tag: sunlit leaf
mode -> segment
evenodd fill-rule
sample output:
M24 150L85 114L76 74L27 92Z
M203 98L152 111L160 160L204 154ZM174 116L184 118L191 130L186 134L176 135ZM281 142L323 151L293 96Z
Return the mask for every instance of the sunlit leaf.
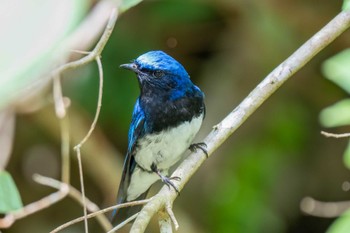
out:
M19 193L15 184L11 176L8 172L4 171L0 171L0 213L6 213L19 209L23 206L22 203Z
M28 93L34 93L38 88L38 83L42 82L43 76L47 76L47 72L68 52L62 48L66 42L65 40L68 36L78 24L87 10L88 5L88 1L84 0L29 0L25 1L19 0L12 0L10 1L3 1L0 10L0 27L6 36L0 36L0 108L10 104L14 100L27 98ZM26 92L26 96L22 93Z
M342 9L343 11L350 10L350 0L344 0L343 2Z
M123 12L136 5L140 3L143 0L123 0L120 6L120 11Z
M334 222L326 232L327 233L349 233L350 231L350 210L348 210Z
M350 64L350 49L347 49L343 51L325 61L322 68L323 72L327 79L331 80L342 88L349 93L350 93L350 68L349 70Z
M323 126L328 127L335 127L339 126L350 125L350 99L346 99L341 101L340 101L322 110L320 114L320 121Z

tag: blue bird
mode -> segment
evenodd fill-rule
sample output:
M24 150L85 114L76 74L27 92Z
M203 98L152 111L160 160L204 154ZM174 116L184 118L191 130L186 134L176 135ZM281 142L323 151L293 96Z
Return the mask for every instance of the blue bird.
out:
M128 135L128 147L124 164L122 176L117 197L117 204L144 199L148 191L152 184L159 180L178 191L172 180L178 180L178 177L168 177L168 170L182 158L182 154L188 149L192 151L198 148L206 152L204 143L191 144L201 125L205 114L204 94L199 88L192 83L188 74L182 65L170 56L161 51L150 51L140 56L130 64L123 64L120 67L130 70L136 73L140 89L140 95L137 100L133 110L132 119ZM117 209L115 212L112 221L113 225L119 223L140 210L140 206Z

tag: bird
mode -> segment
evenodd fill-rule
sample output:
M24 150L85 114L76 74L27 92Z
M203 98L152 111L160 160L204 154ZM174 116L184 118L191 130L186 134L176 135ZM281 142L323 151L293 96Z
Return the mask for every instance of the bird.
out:
M180 160L187 149L194 151L201 149L206 154L206 143L192 143L203 122L206 110L204 100L204 93L197 86L193 84L188 73L180 63L163 51L158 50L148 52L141 55L130 63L121 65L119 67L132 71L136 74L140 90L140 94L135 103L128 135L128 145L123 167L122 175L117 196L117 204L145 199L149 189L156 181L160 180L169 187L175 188L175 192L179 192L173 181L181 179L177 177L168 177L168 170ZM112 218L113 225L117 225L129 217L140 211L143 206L134 206L114 210Z

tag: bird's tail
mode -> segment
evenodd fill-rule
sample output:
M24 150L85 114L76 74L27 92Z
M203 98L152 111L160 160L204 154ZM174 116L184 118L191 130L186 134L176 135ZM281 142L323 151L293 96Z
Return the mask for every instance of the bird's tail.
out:
M141 210L142 206L143 205L135 205L137 206L132 206L123 208L119 208L114 211L112 215L112 219L111 221L113 226L115 226L126 220L128 218L137 213ZM135 200L134 201L142 200L146 198L148 191L148 189L146 192L141 195ZM120 200L119 199L118 204L125 203L125 200Z

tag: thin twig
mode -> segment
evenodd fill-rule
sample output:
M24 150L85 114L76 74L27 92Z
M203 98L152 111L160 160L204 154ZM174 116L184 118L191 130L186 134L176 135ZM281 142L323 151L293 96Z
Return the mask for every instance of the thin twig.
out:
M67 114L63 119L60 120L61 143L61 156L62 160L61 177L62 182L68 184L70 183L70 143L69 124L69 119Z
M170 219L174 225L175 230L177 231L179 229L179 225L171 206L170 202L167 202L165 206L165 209L170 218Z
M97 220L105 231L107 231L111 229L113 227L111 223L108 218L104 215L97 215L96 218ZM71 197L82 205L83 205L82 199L82 195L78 190L71 186L70 185L69 196L71 196ZM96 204L91 201L86 197L85 199L86 201L86 205L89 212L95 212L100 211L100 209Z
M293 54L270 73L231 113L220 122L204 140L207 145L207 151L209 156L234 132L246 121L248 117L254 113L278 88L315 56L319 52L329 44L350 26L350 12L345 11L340 13L331 21L297 50ZM131 233L139 233L144 232L152 216L165 206L166 202L171 202L178 196L174 190L163 187L157 195L153 197L151 201L142 208L131 229ZM192 153L185 159L172 175L182 178L178 185L180 191L201 165L205 161L206 157L202 151Z
M99 67L100 74L100 78L102 77L101 74L102 67L101 65L100 56L112 32L118 16L117 12L115 8L113 8L110 15L107 25L100 39L96 45L93 51L86 56L78 60L62 65L53 71L51 73L51 77L55 78L60 76L60 74L70 69L79 67L85 65L94 60L96 60ZM69 188L67 184L62 183L60 190L45 197L37 201L32 203L25 206L20 210L6 215L4 218L0 218L0 227L5 228L9 227L18 219L22 218L39 211L50 206L55 203L63 199L69 192ZM64 115L63 109L61 103L64 103L64 101L57 101L61 106L57 106L56 111L58 110L58 116ZM59 88L61 87L54 84L55 86L54 88ZM62 138L67 137L62 135ZM99 88L102 88L101 84ZM27 88L33 88L31 86ZM57 89L55 91L57 94ZM54 96L55 99L57 96ZM66 149L62 150L65 151Z
M103 71L102 64L100 58L101 53L109 38L112 32L117 18L116 9L113 9L109 20L105 30L99 41L93 51L86 56L82 58L77 61L66 64L57 69L58 74L64 70L65 70L79 66L83 65L86 62L90 62L92 58L96 60L98 66L99 74L99 90L97 107L94 119L92 124L88 132L79 144L74 147L74 149L77 153L78 161L81 190L83 202L84 216L85 216L84 223L85 233L88 233L88 226L87 211L85 199L85 190L84 185L83 172L80 149L90 136L95 128L99 115L102 104L103 82Z
M88 233L88 220L86 216L87 216L87 212L86 199L84 183L83 172L81 157L80 148L79 146L78 148L76 148L77 155L78 161L79 171L80 183L81 187L82 201L83 205L84 219L84 225L85 233Z
M0 219L0 228L7 228L11 226L16 220L20 219L37 212L49 207L55 203L56 203L66 197L69 191L69 189L68 185L64 184L63 183L58 191L51 194L37 201L31 203L25 206L21 209L12 213L5 215L5 217ZM41 183L46 184L47 184L47 180L45 180Z
M33 177L34 181L43 185L45 185L56 189L60 189L64 185L68 185L69 189L68 195L78 202L82 205L83 205L82 199L82 195L77 189L70 185L69 185L57 180L37 174L36 173ZM97 219L106 231L112 228L112 226L105 215L99 215L98 214ZM88 211L93 212L95 212L100 211L99 207L94 203L87 198L86 199L86 204Z
M95 58L98 66L99 74L99 86L98 99L96 111L94 119L88 132L78 145L77 144L74 148L76 151L79 147L79 150L81 147L87 140L88 139L95 128L97 121L98 120L102 104L103 85L103 70L101 61L99 56L98 56Z
M350 133L336 134L323 131L321 131L321 134L327 137L340 138L350 137Z
M120 229L133 220L137 217L138 213L136 213L125 220L109 231L106 233L113 233Z
M87 215L86 218L91 218L99 215L113 210L119 208L123 208L131 206L140 205L142 205L147 203L151 200L150 199L146 199L144 200L129 202L108 207L104 209L97 211ZM72 225L82 221L85 219L85 215L81 217L77 218L66 223L58 227L49 233L56 233Z
M53 80L53 93L55 109L56 115L59 120L60 124L61 140L61 157L62 161L61 170L61 179L63 183L69 184L70 182L70 149L69 124L68 117L66 113L66 107L67 107L64 102L64 98L62 94L61 81L59 76L55 76Z
M72 186L68 184L66 184L62 182L49 177L43 176L38 174L34 174L33 177L34 181L40 184L54 188L59 190L62 186L67 185L68 185L69 189L68 194L74 199L79 202L81 202L81 195L79 191ZM94 212L94 211L98 211L96 208L97 205L89 200L87 198L86 200L89 211Z
M60 78L59 76L55 76L53 79L53 95L54 99L56 116L60 119L63 119L66 115L66 110L63 99L61 84Z
M65 71L85 65L91 62L101 55L102 52L105 46L108 41L111 34L115 25L117 18L117 12L115 8L111 11L111 14L108 22L104 32L103 33L100 39L93 50L86 56L78 60L67 63L59 67L52 72L52 76L55 77L55 76L60 74Z
M174 232L172 230L171 220L169 215L166 211L162 210L158 212L158 224L159 222L160 233L170 233Z
M95 57L98 66L99 74L99 81L100 79L99 86L99 90L97 108L93 122L87 134L86 135L79 144L74 147L74 149L77 153L79 169L80 182L81 186L81 190L83 201L84 216L86 217L87 216L87 212L85 198L85 192L83 176L83 172L80 149L90 136L93 131L95 128L99 115L102 104L103 83L103 70L101 61L99 56ZM85 233L88 233L88 223L87 218L85 218L84 223L85 229Z

